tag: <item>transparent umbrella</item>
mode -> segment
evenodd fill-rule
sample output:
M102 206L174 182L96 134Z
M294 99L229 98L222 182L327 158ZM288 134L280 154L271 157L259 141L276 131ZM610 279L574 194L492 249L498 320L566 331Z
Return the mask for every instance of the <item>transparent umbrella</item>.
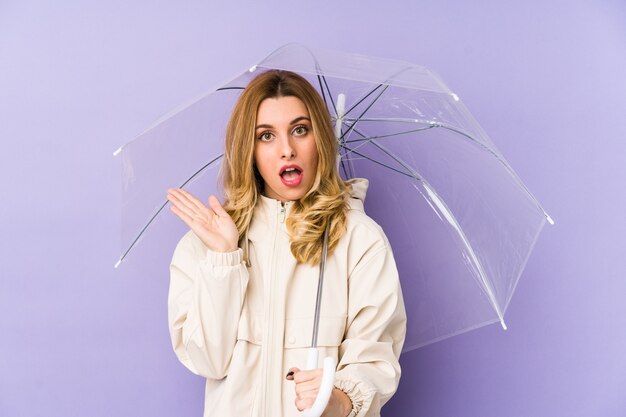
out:
M329 107L340 146L339 166L343 178L364 177L370 180L365 209L383 228L392 246L400 275L408 318L404 352L497 321L506 329L504 316L518 281L543 226L553 222L456 95L430 70L410 63L326 50L315 50L296 44L287 44L234 78L165 116L133 140L116 151L123 161L123 253L116 266L129 257L142 237L147 236L166 210L165 190L169 187L183 187L204 198L211 194L219 194L217 176L221 162L226 123L238 97L250 80L263 70L280 69L297 72L315 85Z

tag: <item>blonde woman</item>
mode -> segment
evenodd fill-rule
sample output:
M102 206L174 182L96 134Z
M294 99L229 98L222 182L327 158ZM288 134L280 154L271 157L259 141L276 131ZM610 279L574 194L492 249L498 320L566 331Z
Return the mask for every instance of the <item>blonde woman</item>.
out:
M303 78L292 72L272 70L259 75L246 87L236 105L227 128L222 175L225 196L223 206L214 195L208 198L208 206L182 189L167 190L172 211L192 229L180 240L172 259L169 298L169 326L175 354L189 370L206 378L205 416L294 417L314 403L321 381L322 369L302 371L310 345L324 232L328 227L328 246L318 339L320 357L334 356L337 360L334 388L323 416L376 416L396 390L400 377L399 357L406 331L406 316L396 267L389 244L381 228L363 212L363 202L368 183L364 180L342 181L337 168L337 145L327 108L316 90Z

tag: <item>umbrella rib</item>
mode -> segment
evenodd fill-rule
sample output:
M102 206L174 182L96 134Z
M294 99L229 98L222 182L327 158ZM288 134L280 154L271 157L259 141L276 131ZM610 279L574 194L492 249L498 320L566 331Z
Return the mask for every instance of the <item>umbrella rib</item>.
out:
M345 112L345 116L346 115L348 114L372 94L384 84L379 84L378 86L373 89L363 97L349 109Z
M332 98L332 94L324 76L319 74L317 75L319 86L320 84L320 89L322 93L322 97L327 108L328 107L328 103L326 99L326 95L324 89L325 84L327 91L328 89L328 95L331 101L335 115L337 115L337 110L335 106L334 101ZM339 162L340 160L341 167L346 178L350 178L353 176L348 170L345 163L343 158L340 157ZM324 81L324 86L323 84L322 83L322 79Z
M418 132L425 130L431 129L437 126L429 126L422 128L414 129L406 131L383 135L367 137L363 134L359 132L355 128L355 132L359 133L364 138L358 139L347 140L343 143L350 143L368 141L375 139L377 139L395 136Z
M441 122L423 121L418 119L400 118L360 118L358 119L347 119L350 121L363 121L386 122L397 122L406 123L429 124L428 128L442 128L459 134L465 137L479 146L485 149L495 157L510 171L511 169L506 162L499 155L496 151L476 139L468 133L462 130ZM361 134L363 137L367 137L365 135Z
M352 166L351 160L345 152L344 151L344 155L346 155L346 161L340 156L340 162L346 178L354 178L354 174ZM342 141L338 141L338 142L342 147L344 150L347 149L344 145L345 143L345 139ZM340 138L344 137L343 126L344 123L341 123L342 127L341 130L341 134ZM346 167L347 164L347 169Z
M410 173L403 172L384 163L367 156L353 149L348 148L342 145L342 149L343 148L349 151L349 153L353 153L376 164L380 165L393 171L411 178L415 178L415 176Z
M351 173L347 170L344 160L344 158L341 158L341 155L339 155L340 164L346 178L352 178L352 177ZM341 145L342 149L346 149L345 146ZM346 156L348 155L344 153Z
M333 110L335 111L335 115L337 115L337 111L335 103L333 98L332 93L329 87L325 76L321 75L318 75L318 77L321 76L321 77L328 92L329 98L332 104Z
M341 135L340 139L343 139L350 131L354 129L354 127L358 122L363 115L371 108L387 89L390 85L386 85L383 89L372 101L361 114L354 121L347 131Z
M484 148L495 156L503 164L507 165L505 161L502 160L496 151L476 139L468 133L463 130L454 127L446 123L429 121L425 120L405 118L360 118L356 119L346 119L349 121L356 121L379 122L397 122L402 123L425 124L429 124L428 128L441 128L452 131L461 135L474 142L479 146Z
M428 127L416 130L424 130L432 128L441 128L452 131L465 137L490 153L501 163L502 163L510 173L511 169L506 162L499 155L495 150L479 141L465 131L453 127L444 123L428 121L422 121L418 119L386 118L371 118L365 119L361 118L357 121L394 122L416 123L420 124L429 123ZM358 133L365 138L366 138L366 134ZM394 133L388 136L396 135Z
M317 77L320 88L320 92L321 90L323 100L326 106L327 108L328 106L328 104L323 86L322 84L321 77L318 73L317 76ZM336 114L336 109L335 112Z
M346 168L346 166L344 162L344 159L341 155L339 151L339 162L340 164L345 177L347 178L351 178L350 174ZM347 149L344 145L340 144L339 143L339 147L342 149ZM348 156L346 155L344 151L344 155Z
M390 86L389 82L393 80L399 75L411 69L415 68L415 66L414 65L410 65L398 71L394 74L386 79L386 81L380 84L356 104L348 110L345 114L347 114L359 104L372 93L381 86L383 85L387 86L384 88L386 89ZM376 101L380 95L374 100L375 101Z
M375 122L390 122L413 123L418 123L434 125L440 124L431 120L424 119L406 118L394 118L390 117L388 118L382 117L378 118L372 117L363 117L359 118L360 121ZM345 118L345 120L350 121L355 121L358 119L350 118Z
M350 130L355 126L358 121L374 104L380 97L389 86L387 84L384 89L376 96L368 106L354 122L351 126L349 126L348 130L344 132L342 128L341 136L337 139L341 142L346 143L345 137L349 134ZM364 96L356 103L345 112L342 118L349 113L364 101L384 84L380 84L377 86ZM348 161L348 166L352 175L349 177L355 177L352 173L352 165L349 159ZM344 171L345 173L345 168L342 164ZM342 125L346 122L342 121ZM342 162L343 165L343 159Z
M352 149L357 149L367 144L368 143L373 143L376 145L375 141L374 143L374 138L368 138L365 134L358 130L358 129L354 128L354 132L361 136L363 138L361 139L356 139L352 141L348 142L347 141L344 143L362 142L356 147ZM387 155L390 156L392 155Z
M116 267L121 263L136 244L146 230L152 223L165 207L169 201L166 201L156 212L141 230L125 252L124 253L117 262ZM224 154L221 154L206 164L198 170L178 187L181 188L188 184L190 181L212 164L222 158Z
M403 161L391 152L386 149L379 144L374 140L371 140L370 143L371 143L382 152L384 153L391 158L401 166L411 173L414 178L419 181L423 181L423 179L409 166Z
M222 87L217 89L216 90L216 91L231 90L243 90L246 88L244 87Z
M400 118L359 118L355 119L348 119L348 121L354 121L355 124L358 121L379 121L390 122L413 123L428 123L433 128L442 128L459 134L465 137L478 146L491 154L501 163L512 178L527 194L535 203L537 207L545 216L549 223L553 224L554 222L550 215L546 212L534 195L530 191L500 154L489 146L481 142L468 133L462 130L441 122L423 121L418 119ZM359 133L364 138L368 137L365 134Z

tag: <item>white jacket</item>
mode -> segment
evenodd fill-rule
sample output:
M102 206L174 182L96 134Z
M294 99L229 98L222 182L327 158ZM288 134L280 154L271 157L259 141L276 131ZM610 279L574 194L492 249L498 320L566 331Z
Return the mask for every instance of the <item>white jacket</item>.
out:
M292 203L284 204L262 196L256 207L248 235L250 266L245 266L242 249L229 253L217 253L209 250L191 230L180 241L173 255L168 305L170 334L176 355L189 370L206 378L204 417L252 416L257 417L294 417L300 415L296 407L294 382L286 380L285 376L291 367L304 368L312 336L319 268L297 263L290 251L285 221ZM354 180L346 233L326 262L318 340L320 359L333 355L338 361L335 386L345 392L353 402L352 416L365 417L379 416L381 407L395 393L400 377L399 357L406 333L406 315L396 267L390 246L381 228L363 212L363 202L368 184L367 180Z

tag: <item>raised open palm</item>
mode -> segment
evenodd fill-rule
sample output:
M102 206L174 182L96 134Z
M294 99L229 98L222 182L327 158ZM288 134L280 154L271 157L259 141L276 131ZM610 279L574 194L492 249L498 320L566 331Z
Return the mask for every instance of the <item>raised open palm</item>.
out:
M215 252L231 252L237 250L237 246L239 235L238 231L234 222L222 206L217 198L212 195L208 198L209 208L193 195L182 189L168 189L167 199L171 202L171 211L181 218L202 241L206 247Z

